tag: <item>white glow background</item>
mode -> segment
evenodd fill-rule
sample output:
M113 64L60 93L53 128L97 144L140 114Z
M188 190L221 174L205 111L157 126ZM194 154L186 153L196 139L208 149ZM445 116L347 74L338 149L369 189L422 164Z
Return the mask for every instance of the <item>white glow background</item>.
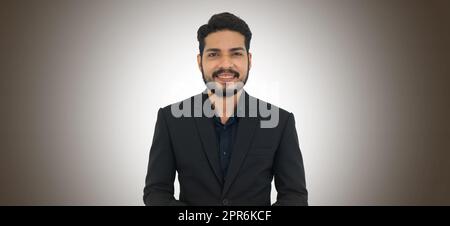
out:
M205 88L195 61L198 48L195 31L214 14L227 10L243 18L249 25L253 33L251 48L253 63L246 89L252 95L275 104L294 113L303 155L310 205L399 205L450 204L450 65L450 6L448 1L161 1L36 1L7 0L0 3L1 125L0 204L15 205L142 205L142 193L153 132L158 108L199 93Z

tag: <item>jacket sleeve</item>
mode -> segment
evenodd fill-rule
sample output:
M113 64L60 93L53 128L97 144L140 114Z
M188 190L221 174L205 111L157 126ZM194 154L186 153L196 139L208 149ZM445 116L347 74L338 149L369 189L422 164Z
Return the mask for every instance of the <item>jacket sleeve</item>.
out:
M175 159L172 147L169 133L166 120L162 107L158 112L157 120L154 133L152 145L150 151L147 174L145 181L144 194L143 198L145 205L154 205L158 206L175 205L187 205L184 203L179 201L174 198L174 184L176 168L175 163Z
M308 195L306 187L305 176L303 161L295 126L295 120L293 114L290 113L283 132L279 147L276 154L274 162L274 169L275 185L277 192L277 201L273 205L308 205Z

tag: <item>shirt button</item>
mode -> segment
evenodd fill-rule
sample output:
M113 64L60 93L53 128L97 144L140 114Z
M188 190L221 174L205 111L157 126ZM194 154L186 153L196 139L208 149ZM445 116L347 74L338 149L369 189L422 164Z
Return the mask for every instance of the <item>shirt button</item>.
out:
M225 155L228 153L224 152L222 153Z
M229 204L228 199L225 199L222 201L223 205L228 205Z

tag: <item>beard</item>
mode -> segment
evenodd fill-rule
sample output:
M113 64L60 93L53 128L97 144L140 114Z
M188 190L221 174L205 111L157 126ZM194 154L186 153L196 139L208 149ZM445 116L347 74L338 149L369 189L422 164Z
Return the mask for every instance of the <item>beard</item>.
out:
M249 76L249 72L250 68L248 66L247 69L247 73L245 77L245 80L242 80L242 77L239 72L235 71L236 70L220 68L212 73L212 76L208 77L206 77L204 73L203 66L201 68L202 77L207 88L209 90L214 94L220 97L229 97L233 96L239 92L243 88L247 81ZM218 77L218 75L222 73L226 73L233 74L235 79L236 78L238 79L238 81L232 82L228 82L224 84L221 84L214 79Z

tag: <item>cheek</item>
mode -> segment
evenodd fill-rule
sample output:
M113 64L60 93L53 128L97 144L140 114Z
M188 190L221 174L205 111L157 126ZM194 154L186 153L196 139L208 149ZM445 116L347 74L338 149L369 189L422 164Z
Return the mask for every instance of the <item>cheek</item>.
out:
M201 67L203 71L204 72L202 73L209 74L210 69L208 64L207 63L203 61L201 64Z
M246 62L240 62L240 63L235 66L237 66L240 73L245 74L246 74L248 67L248 63Z
M205 65L203 65L203 70L204 74L209 76L210 75L213 73L213 68L209 66Z

